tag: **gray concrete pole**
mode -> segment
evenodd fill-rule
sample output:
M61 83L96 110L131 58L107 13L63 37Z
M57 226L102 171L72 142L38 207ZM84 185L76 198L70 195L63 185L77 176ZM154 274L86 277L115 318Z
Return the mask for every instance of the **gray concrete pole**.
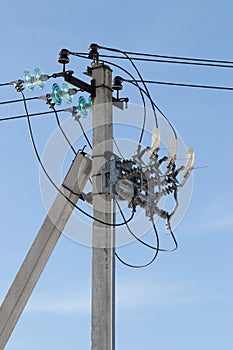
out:
M3 350L21 314L51 254L70 216L74 206L65 199L63 195L58 194L45 220L26 257L5 298L0 308L0 350ZM79 153L76 157L63 183L61 190L75 205L90 175L91 169L91 162L90 158Z
M115 350L115 297L114 293L115 289L115 274L114 227L103 224L93 220L93 242L92 265L92 350ZM98 63L93 66L92 77L95 81L96 85L96 96L93 101L93 157L92 161L93 191L93 217L107 223L112 224L114 220L114 204L109 195L101 193L101 170L105 167L106 163L104 156L105 151L113 151L112 108L112 71L108 66Z

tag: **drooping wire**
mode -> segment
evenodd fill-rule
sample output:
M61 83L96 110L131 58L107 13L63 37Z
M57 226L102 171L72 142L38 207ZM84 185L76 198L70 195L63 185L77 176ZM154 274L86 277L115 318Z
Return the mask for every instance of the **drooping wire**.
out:
M139 89L138 88L142 100L144 113L142 125L138 143L140 144L142 141L144 133L145 126L146 120L146 113L147 113L146 109L146 105L144 96L140 89L140 86L135 80L135 79L133 75L125 69L117 64L109 61L103 60L105 61L100 60L100 62L109 64L121 70L131 77L133 81L135 81L135 84ZM75 52L71 52L72 55L89 60L89 58L80 54Z
M119 49L109 48L110 47L99 46L99 48L109 51L118 52L122 54L129 60L131 64L134 68L138 75L140 79L140 81L143 85L147 93L148 97L149 101L150 99L151 104L155 119L155 124L158 129L158 121L155 108L149 91L146 85L140 72L135 64L131 58L126 52Z
M120 149L114 137L113 136L113 141L118 151L120 156L121 156L122 159L126 159L125 158Z
M79 119L78 117L77 120L82 131L83 135L87 142L91 150L93 148L91 143L86 133L80 120Z
M12 83L10 82L6 83L0 83L0 87L12 85Z
M154 57L163 58L180 60L189 61L204 62L211 63L211 62L215 63L219 63L233 65L233 61L226 60L212 59L208 59L192 57L176 56L166 55L162 55L146 53L134 52L130 51L126 51L127 54L138 55L136 56Z
M117 252L115 252L115 255L120 262L128 267L133 268L144 268L150 265L154 262L158 255L159 249L159 236L157 231L155 227L156 244L158 246L155 249L155 253L151 260L148 262L142 265L135 265L128 263L121 258Z
M178 249L178 244L174 234L171 229L170 221L168 225L168 226L170 234L171 234L175 247L171 249L168 249L158 248L147 243L138 237L132 230L126 222L126 226L130 234L139 242L143 245L151 249L156 250L163 252L172 252ZM122 210L117 200L116 203L123 219L124 220L126 221L126 219ZM154 221L152 219L152 224L155 235L157 230L156 229Z
M121 258L117 252L115 252L115 255L120 262L124 265L131 268L144 268L150 265L154 262L157 257L158 253L158 250L154 255L152 259L147 263L142 265L135 265L128 263Z
M185 65L200 66L216 68L228 68L232 69L233 67L233 62L230 66L230 64L223 64L207 63L189 62L184 59L181 61L169 59L170 60L164 59L154 58L147 58L135 57L129 56L131 60L136 61L148 62L163 63L172 64ZM128 58L120 56L106 55L100 54L99 56L103 58L120 59L126 59ZM126 51L125 53L128 55Z
M69 145L74 154L77 155L77 153L67 136L60 122L59 116L57 111L54 106L53 108L52 106L52 109L54 112L57 123L58 126L65 139Z
M14 100L2 101L1 100L0 105L9 104L20 102L24 102L23 101L22 99L16 99ZM32 100L36 100L40 98L41 97L29 97L31 98L26 98L26 101Z
M161 110L156 103L152 100L152 102L155 107L159 112L165 119L167 121L173 132L175 139L177 139L177 134L175 129L171 122L169 120ZM145 95L147 95L147 93L143 88L139 86L139 87L137 86ZM132 83L131 84L136 86L132 81L128 81L128 83Z
M233 61L226 60L208 59L199 58L193 57L175 56L167 55L163 55L147 53L137 52L129 51L125 51L128 55L132 55L139 56L160 58L171 59L187 61L201 62L214 63L226 64L233 65ZM124 57L120 56L107 56L107 57L124 59ZM88 53L84 52L86 53L79 53L83 55L88 55ZM100 57L106 57L106 55L104 55L100 54ZM132 58L135 59L137 58Z
M32 113L28 114L28 116L26 114L15 116L8 117L2 118L0 118L0 122L3 121L22 119L24 118L33 117L41 116L50 114L54 114L54 112L52 111L44 111L46 112L42 112ZM65 109L59 109L61 110L57 110L57 112L64 112L67 110ZM23 100L22 101L23 103Z
M35 143L33 132L31 124L27 106L27 102L24 93L20 89L19 93L20 92L23 98L23 102L27 118L29 131L30 136L33 147L34 150L38 161L43 171L50 182L59 193L70 203L78 210L84 214L86 216L102 224L110 226L121 226L125 225L125 222L119 223L108 223L93 217L93 216L89 214L79 207L68 198L58 187L48 173L41 159ZM135 213L133 209L130 217L127 221L127 223L130 222L133 218ZM69 191L72 193L72 190Z
M151 84L164 85L175 86L184 87L195 88L208 89L225 90L233 91L233 87L224 86L208 85L196 84L182 83L168 82L149 80L145 80L146 83ZM128 79L128 82L130 82L134 83L134 81L129 81ZM139 83L139 80L138 81Z
M123 79L123 81L130 83L138 88L139 91L142 98L144 109L144 115L143 124L141 130L141 132L138 143L140 144L142 140L144 133L146 118L146 109L145 100L143 94L145 94L149 99L153 107L153 111L155 107L156 108L166 120L170 126L173 132L175 139L177 139L177 134L173 126L166 116L165 115L159 108L148 94L148 93L137 83L142 81L140 80L136 80L132 75L132 74L122 67L117 64L110 61L103 60L105 61L100 60L100 62L109 64L110 65L114 66L123 71L127 74L132 77L132 80ZM71 52L72 55L87 59L90 59L87 57L82 54L74 52Z

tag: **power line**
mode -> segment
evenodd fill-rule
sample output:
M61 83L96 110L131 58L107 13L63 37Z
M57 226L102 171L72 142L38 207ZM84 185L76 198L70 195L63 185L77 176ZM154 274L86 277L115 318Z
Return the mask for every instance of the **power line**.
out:
M182 60L192 61L201 62L207 62L211 63L212 62L216 63L231 64L233 65L233 61L225 60L213 59L209 59L192 57L178 56L164 55L145 53L128 51L124 51L128 54L130 54L140 56L154 57L163 58L173 59Z
M189 65L198 66L224 68L233 68L233 63L232 61L232 65L226 64L204 63L200 62L182 61L171 60L161 59L158 58L158 59L136 57L128 56L130 57L132 61L152 62L163 63L172 64ZM109 55L104 55L100 54L100 57L104 58L121 59L128 59L125 57Z
M12 85L13 84L9 82L7 83L0 83L0 87Z
M153 256L150 261L142 265L135 265L128 263L121 258L118 254L118 253L115 252L115 255L120 262L128 267L135 268L144 268L150 265L154 262L158 255L160 249L159 248L159 236L156 228L155 226L154 221L152 218L152 222L154 229L156 239L156 243L155 252Z
M15 100L2 101L1 100L0 105L9 104L21 102L23 102L23 99L13 99ZM36 100L41 98L39 97L28 97L30 98L25 98L26 101L32 100Z
M92 145L86 133L80 120L79 121L79 117L77 120L78 122L84 137L86 140L90 148L91 149L92 149Z
M44 111L46 112L41 112L33 113L29 114L28 112L28 115L26 114L14 116L2 118L0 118L0 122L4 121L13 120L21 119L31 117L41 116L50 114L54 114L54 111ZM64 109L59 109L61 110L57 110L57 112L65 112L68 110Z
M168 249L158 248L147 243L141 239L135 234L127 223L126 222L126 226L130 234L140 243L150 249L157 250L163 252L172 252L176 250L177 250L178 246L175 236L171 229L170 223L168 224L168 228L172 237L174 245L175 245L174 248ZM123 219L124 220L126 221L126 219L122 210L117 200L116 203ZM156 228L154 222L152 224L154 231L156 237Z
M109 64L121 70L126 73L126 74L132 78L132 81L134 81L134 85L138 88L141 98L143 105L143 118L141 132L140 134L138 143L141 143L143 137L145 126L147 114L147 110L144 96L142 92L143 89L140 86L136 80L133 75L124 68L117 64L109 61L104 61L100 60L100 62ZM89 60L90 59L82 54L81 54L74 52L70 53L75 56Z
M154 101L152 101L155 107L159 112L165 119L171 128L173 132L175 139L177 139L177 134L175 129L169 120L165 115ZM142 88L137 86L141 91L142 92L147 96L147 92ZM134 82L132 81L123 80L126 81L132 84L132 85L136 86Z
M143 104L144 114L142 126L140 135L138 143L140 144L142 140L144 133L145 126L146 120L146 106L145 102L144 95L147 96L151 103L153 107L154 107L161 113L168 123L172 129L175 138L177 139L177 135L175 130L173 126L165 115L159 108L152 99L149 95L150 95L148 89L147 91L142 88L139 84L140 81L142 84L142 80L136 80L133 75L124 68L115 63L114 63L110 61L104 61L100 60L100 62L109 64L121 70L131 77L133 79L131 80L124 79L122 80L128 82L137 87L140 93L142 100ZM90 59L89 58L84 56L80 53L72 52L71 54L78 57L86 59ZM110 50L112 49L107 49Z
M233 89L233 87L221 86L211 85L207 85L184 83L166 82L162 81L146 80L144 80L145 83L150 84L166 85L175 86L186 87L193 88L212 89L221 90L225 90L232 91ZM131 83L135 82L132 80L128 80L125 79L123 80ZM140 82L140 80L137 80L137 82Z
M77 153L73 146L69 140L60 122L59 115L58 116L58 112L53 106L52 108L54 112L57 124L59 128L65 139L69 145L74 154L77 155Z
M148 54L141 54L141 56L145 56L146 57L141 57L127 56L133 61L151 62L160 63L174 64L187 65L200 66L218 68L228 68L232 69L233 67L233 61L210 60L206 59L199 59L184 57L168 56ZM99 57L103 58L109 58L116 59L125 60L128 58L127 57L116 55L109 55L99 54ZM88 57L88 53L80 53L80 55L85 55L87 59ZM139 53L130 53L135 55L139 55ZM125 54L130 55L128 52L124 51ZM114 52L119 52L116 48ZM106 49L105 47L101 46L102 49ZM153 57L155 58L147 58L148 56ZM76 55L79 53L73 53L74 52L71 53Z
M157 128L158 126L158 121L153 101L142 76L137 67L130 56L124 51L117 49L115 49L107 47L101 46L102 49L109 51L117 52L122 54L124 55L126 59L128 59L138 75L140 79L141 84L142 83L147 94L147 96L150 102L151 102L151 106L154 114L155 120L155 124ZM134 80L135 82L135 79ZM144 129L144 126L143 127Z

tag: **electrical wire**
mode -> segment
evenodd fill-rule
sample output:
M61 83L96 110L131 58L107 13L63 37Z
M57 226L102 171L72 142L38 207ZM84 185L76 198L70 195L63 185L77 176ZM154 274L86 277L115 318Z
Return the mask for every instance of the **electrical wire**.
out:
M155 233L157 245L158 246L154 249L156 250L154 255L150 261L142 265L135 265L128 263L121 258L118 254L119 253L115 252L115 255L120 262L128 267L133 268L144 268L150 265L154 262L158 255L159 249L159 238L158 233L155 226Z
M12 85L12 83L10 82L6 83L0 83L0 87Z
M122 159L126 159L125 158L120 149L114 137L113 136L113 141L118 151L120 156L121 156Z
M141 81L145 89L145 92L152 105L152 108L154 112L155 117L156 127L158 127L158 122L155 110L156 107L159 111L168 122L172 129L175 137L177 140L177 135L175 130L171 123L170 122L162 112L161 112L152 99L148 89L147 88L146 84L137 68L134 63L130 60L130 61L133 65L138 73L138 74L140 78L140 83ZM98 47L103 48L103 49L115 52L119 52L123 54L127 57L129 57L126 52L117 49L109 48L101 46ZM135 81L134 79L134 83L135 85ZM144 90L143 88L142 92ZM140 88L141 90L141 87Z
M144 96L140 89L140 85L135 81L135 86L137 86L142 100L144 113L143 117L143 121L140 134L138 143L140 144L142 141L144 133L146 118L146 105ZM103 60L105 61L100 60L100 62L109 64L123 71L133 79L133 81L136 80L132 74L122 67L115 63L109 61ZM71 54L78 57L83 58L90 60L89 58L84 56L80 54L75 52L71 52Z
M185 61L180 61L169 59L170 60L155 58L143 58L128 56L133 61L152 62L160 63L175 64L183 65L202 66L206 67L223 68L233 68L233 61L231 66L231 64L222 64L208 63L190 62L183 60ZM99 57L105 58L118 59L126 59L126 57L117 56L109 55L104 55L100 54ZM104 47L99 47L102 48Z
M129 55L142 56L149 57L162 58L180 60L189 61L200 62L219 63L233 65L233 61L226 60L212 59L197 58L192 57L178 56L164 55L147 53L128 51L124 51ZM125 59L121 56L115 56L117 57L111 56L108 56L108 57ZM90 55L87 52L83 53L80 52L79 54L84 55ZM102 57L107 55L102 55L100 54L101 58Z
M57 123L58 126L65 139L69 145L74 154L77 155L77 153L73 146L69 140L64 130L61 125L59 118L59 116L57 111L53 106L52 109L54 112Z
M155 122L156 127L158 128L158 121L155 109L154 108L153 102L150 94L145 82L144 81L141 74L138 69L134 62L133 61L128 54L124 51L117 49L102 46L98 46L102 49L109 51L118 52L124 55L130 62L134 68L138 75L140 79L140 81L143 85L147 93L149 99L151 103L153 112L154 112Z
M170 59L183 60L201 62L207 62L211 63L211 62L215 63L232 64L233 66L233 61L221 60L213 59L209 59L190 57L178 56L164 55L152 54L148 53L134 52L130 51L126 51L127 54L137 55L138 56L153 57L166 58Z
M81 122L79 118L77 120L82 131L83 135L87 142L91 150L93 148L91 143L85 131Z
M28 116L26 114L15 116L8 117L2 118L0 118L0 122L3 121L5 121L12 120L17 119L15 120L20 119L31 117L41 116L50 114L54 114L54 111L47 111L43 112L40 112L28 114ZM65 109L59 109L61 110L57 110L57 112L64 112L67 110ZM23 100L22 101L23 103Z
M171 229L171 227L172 226L168 225L169 231L172 237L175 247L171 249L168 249L158 248L147 243L139 238L132 230L126 222L126 226L130 234L139 242L145 246L151 249L156 250L163 252L172 252L178 249L178 244L174 234ZM117 200L116 203L123 219L123 220L127 220L126 219L122 210ZM156 231L154 221L152 221L152 225L154 230L155 233Z
M130 76L134 78L133 79L132 81L125 79L122 80L132 84L138 88L143 101L144 113L143 124L141 130L141 132L138 143L140 144L142 140L144 133L146 118L146 109L145 100L143 94L144 93L148 98L148 95L146 91L141 87L132 75L132 74L122 67L112 62L108 61L104 60L106 61L101 61L102 63L106 63L116 67L119 69L120 69ZM166 120L172 129L174 136L177 140L177 134L172 124L171 123L165 115L155 103L151 98L151 102L154 106L161 114ZM89 59L88 57L85 57L78 53L72 52L71 54L79 57ZM134 84L133 82L134 80Z
M24 95L23 91L18 91L22 94L23 100L23 102L27 118L29 131L30 136L33 147L34 150L38 161L47 178L58 192L69 202L78 210L84 214L86 216L102 224L115 227L125 225L125 222L119 223L113 223L115 224L108 223L93 217L93 216L87 213L70 200L57 186L46 170L41 159L35 143L33 132L31 124L27 106L27 102ZM131 221L133 218L135 213L132 209L132 213L130 217L127 221L127 223Z
M124 265L131 268L135 268L139 269L140 268L144 268L150 265L154 262L157 257L158 253L158 250L154 255L152 259L147 263L143 265L135 265L128 263L121 258L117 252L115 252L115 255L120 262Z
M169 120L165 115L154 101L152 100L153 103L155 107L165 119L167 121L171 128L173 132L175 139L177 139L177 134L175 129ZM147 95L147 92L141 87L139 87L140 90L146 95ZM135 85L135 83L131 81L128 81L128 83L130 83L134 85ZM123 80L125 81L124 78Z
M16 99L14 100L2 101L1 100L0 105L9 104L20 102L24 102L23 101L22 99ZM26 98L26 101L40 99L40 97L29 97L31 98Z
M222 86L210 85L204 85L185 83L180 83L168 82L149 80L145 80L146 83L150 84L167 85L174 86L187 87L196 88L209 89L226 90L232 91L233 89L233 87ZM133 79L131 82L129 79L128 82L134 83ZM139 80L136 82L140 82ZM127 80L123 80L126 81L128 81Z

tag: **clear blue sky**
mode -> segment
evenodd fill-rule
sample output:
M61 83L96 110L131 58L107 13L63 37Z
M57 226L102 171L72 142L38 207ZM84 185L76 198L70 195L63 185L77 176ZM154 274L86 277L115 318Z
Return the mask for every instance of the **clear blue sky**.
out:
M232 92L153 86L151 92L155 101L174 125L187 144L192 145L196 151L196 166L209 166L194 173L194 189L190 207L183 221L175 231L180 247L177 252L170 254L161 254L155 264L144 270L131 270L117 263L117 349L157 349L162 350L231 349L233 344L232 326L233 316L232 248L233 244L232 165ZM0 82L7 82L21 77L25 68L41 67L45 72L51 73L61 70L57 60L59 50L64 47L74 51L86 51L91 42L122 49L160 54L233 60L232 36L233 32L233 4L231 0L194 0L122 1L114 2L94 1L82 2L71 0L64 2L2 0L0 28L1 50ZM62 236L7 346L7 350L52 349L90 349L90 307L91 249L80 245ZM0 125L1 196L0 275L0 301L4 297L34 238L46 214L40 195L39 178L39 167L32 149L25 120L4 123ZM181 66L143 63L139 65L144 78L149 79L202 84L212 84L233 86L233 74L230 69L198 68ZM34 120L36 139L41 152L56 124L49 121L46 125L45 118ZM140 250L132 245L121 251L122 255L136 263L145 260L148 254L144 249ZM0 116L23 114L23 107L19 104L6 107L0 106ZM8 87L0 89L0 101L19 97L13 89ZM85 67L81 61L73 59L73 67L77 76L84 79L82 72ZM139 103L136 94L131 97L132 102Z

